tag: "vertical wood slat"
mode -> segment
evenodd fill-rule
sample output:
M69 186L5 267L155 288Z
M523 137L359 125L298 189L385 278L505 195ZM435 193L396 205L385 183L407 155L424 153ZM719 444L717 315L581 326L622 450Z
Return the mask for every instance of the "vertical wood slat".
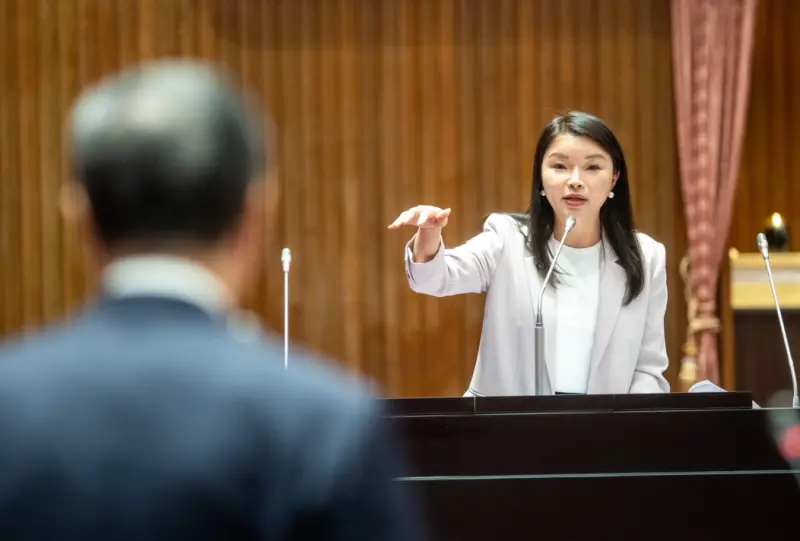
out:
M381 196L379 217L388 216L396 205L402 192L399 185L400 174L399 141L400 137L398 108L390 106L400 101L399 89L400 55L397 51L401 48L398 17L394 9L385 2L376 2L375 10L379 13L377 20L380 31L375 47L380 51L380 71L377 119L379 129L377 142L381 176L370 180L380 183ZM400 289L397 284L394 269L401 256L395 260L395 246L381 241L378 246L382 263L381 272L383 294L382 337L384 345L382 353L385 370L384 384L388 392L397 389L406 389L402 384L402 373L406 371L400 351L400 329L405 322L400 307Z
M42 291L40 277L41 268L39 258L42 248L38 232L40 224L38 197L40 182L21 182L19 192L21 202L20 211L20 238L21 256L19 263L21 270L21 313L23 322L33 322L40 312ZM37 81L37 58L32 56L17 64L16 78L19 91L19 113L18 152L20 152L19 171L20 179L40 178L39 161L39 138L37 116L38 104L40 97ZM30 3L27 10L18 5L17 20L17 50L27 51L36 49L39 40L38 7L35 3Z
M0 325L4 328L14 328L15 324L12 320L15 309L12 303L12 295L10 283L14 278L14 269L6 267L11 262L14 251L13 238L16 234L16 227L12 228L11 214L17 203L13 202L10 194L12 186L18 184L14 178L13 165L18 159L14 157L17 153L10 135L16 131L16 119L12 116L13 104L8 103L15 98L16 92L11 86L13 80L11 66L16 59L11 55L7 55L5 69L0 70L0 88L3 98L0 102L0 129L4 135L0 140L0 211L0 256L2 279L0 283ZM3 51L10 50L12 45L15 13L15 5L8 3L0 4L0 43Z
M14 194L19 187L19 177L18 168L20 151L17 145L18 137L18 91L14 86L16 82L16 65L19 60L16 55L7 55L1 75L3 98L0 102L2 127L6 135L0 141L0 172L4 176L0 180L0 203L2 207L0 214L0 223L2 239L3 325L9 328L19 328L19 264L11 264L19 255L19 228L16 218L20 205L19 197ZM3 50L8 51L16 47L17 12L16 3L5 3L0 26L3 31L0 35L4 45Z
M80 232L68 230L57 214L58 190L70 173L62 152L64 115L80 89L111 72L140 60L181 56L219 61L269 108L276 135L283 203L263 278L249 304L275 333L282 331L282 276L278 254L283 245L293 249L290 317L293 339L378 382L381 392L392 396L461 394L470 380L482 321L483 297L429 299L409 292L402 264L402 250L412 231L388 232L385 227L402 209L421 202L454 208L445 236L451 247L478 233L485 215L494 211L521 211L528 206L532 155L541 127L557 112L578 108L598 114L615 128L627 153L639 228L667 244L671 301L666 320L674 376L685 324L677 265L685 246L674 137L668 0L570 0L569 4L542 0L65 0L3 0L0 44L20 46L0 67L0 176L0 232L3 275L1 332L8 335L52 321L77 308L98 282L81 256ZM785 102L796 78L786 74Z
M60 114L59 105L59 86L52 81L52 75L58 72L58 64L57 5L43 0L39 0L38 5L41 40L37 60L38 71L36 75L40 96L37 119L37 128L39 136L39 152L36 158L40 167L40 183L41 192L39 200L41 261L41 280L42 310L41 317L44 322L54 322L60 317L64 291L63 276L59 269L62 256L59 235L57 207L60 173L59 169L60 163L54 156L59 156L60 152L58 132L52 131L50 123Z

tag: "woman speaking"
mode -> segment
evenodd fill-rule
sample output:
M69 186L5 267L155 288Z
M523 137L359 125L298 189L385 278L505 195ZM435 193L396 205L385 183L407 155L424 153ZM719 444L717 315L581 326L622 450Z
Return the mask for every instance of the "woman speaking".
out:
M438 297L469 293L487 293L479 354L467 395L486 396L536 394L534 326L537 301L543 282L571 215L575 220L574 228L570 230L543 298L546 373L545 394L609 394L670 392L663 374L668 365L664 329L667 294L664 245L634 229L626 161L616 136L602 120L590 114L574 112L554 118L544 129L536 147L529 210L521 215L491 214L485 222L483 232L458 247L446 249L441 236L451 209L420 205L404 212L388 227L393 229L408 225L418 229L406 248L406 271L413 291Z

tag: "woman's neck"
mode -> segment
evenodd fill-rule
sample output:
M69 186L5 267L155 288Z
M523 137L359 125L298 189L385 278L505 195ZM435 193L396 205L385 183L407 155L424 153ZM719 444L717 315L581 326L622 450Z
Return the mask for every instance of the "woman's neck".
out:
M595 223L586 224L578 221L568 236L565 245L572 248L586 248L596 245L601 239L601 227L598 219ZM565 222L556 221L554 232L554 237L560 241L564 234L565 226Z

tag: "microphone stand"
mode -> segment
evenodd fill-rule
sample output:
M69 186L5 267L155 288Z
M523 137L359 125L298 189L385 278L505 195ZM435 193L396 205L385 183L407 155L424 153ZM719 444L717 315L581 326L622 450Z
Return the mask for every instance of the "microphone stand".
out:
M564 233L560 241L550 266L542 284L538 298L537 307L535 318L534 334L535 348L534 354L535 372L535 396L544 396L544 382L547 376L545 356L545 338L542 309L544 295L569 232L575 227L576 221L575 216L569 216L567 219Z
M291 252L289 248L284 248L281 255L281 259L284 277L284 368L288 370L289 337L289 274L291 262Z
M800 408L800 396L798 396L798 383L794 364L786 332L784 323L771 269L768 246L768 242L764 234L760 233L757 237L757 242L759 250L765 263L778 318L779 325L783 340L792 379L793 389L792 408Z

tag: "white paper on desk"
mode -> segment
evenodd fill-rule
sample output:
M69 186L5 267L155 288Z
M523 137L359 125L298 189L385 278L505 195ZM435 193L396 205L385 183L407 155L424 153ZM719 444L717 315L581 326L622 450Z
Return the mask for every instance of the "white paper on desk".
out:
M692 385L688 392L691 393L702 393L725 392L729 392L724 389L714 384L708 380L703 380ZM752 402L753 409L761 409L758 403Z

